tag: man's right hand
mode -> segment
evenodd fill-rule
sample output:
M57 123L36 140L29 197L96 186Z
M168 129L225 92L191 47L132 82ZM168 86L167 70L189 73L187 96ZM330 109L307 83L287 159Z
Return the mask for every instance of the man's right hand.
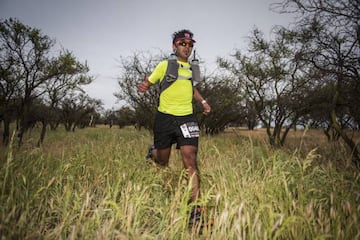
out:
M138 91L142 92L143 93L145 92L150 88L151 84L148 80L146 76L143 81L144 82L141 82L138 86Z

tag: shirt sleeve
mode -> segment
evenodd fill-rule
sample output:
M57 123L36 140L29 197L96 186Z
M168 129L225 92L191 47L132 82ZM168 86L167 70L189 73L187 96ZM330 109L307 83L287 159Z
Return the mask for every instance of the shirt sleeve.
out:
M148 78L148 81L153 84L154 84L163 79L166 72L167 66L167 61L161 61L155 68L151 74Z

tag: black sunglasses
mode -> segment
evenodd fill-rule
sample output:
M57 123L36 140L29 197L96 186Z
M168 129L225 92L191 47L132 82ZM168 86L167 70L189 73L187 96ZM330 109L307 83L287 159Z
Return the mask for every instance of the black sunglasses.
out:
M181 41L183 42L180 42L177 44L184 47L187 46L191 48L193 47L193 43L191 42L187 42Z

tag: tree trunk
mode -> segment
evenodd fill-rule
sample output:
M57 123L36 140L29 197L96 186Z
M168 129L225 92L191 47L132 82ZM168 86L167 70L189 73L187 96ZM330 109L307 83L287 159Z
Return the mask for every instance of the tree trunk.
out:
M42 128L39 140L38 139L37 147L40 147L43 143L45 137L47 124L46 121L42 121Z
M343 129L341 129L341 128L338 122L337 123L336 113L335 109L333 109L331 115L332 123L334 128L350 149L352 153L352 159L354 164L359 168L360 168L360 152L357 146L353 140L347 136L347 135Z
M281 143L280 141L281 146L284 146L286 137L287 137L288 133L289 132L292 127L293 129L293 125L289 125L291 126L286 127L284 132L281 138ZM296 127L295 130L293 131L296 131ZM296 125L295 123L294 125Z
M360 152L357 146L353 140L349 137L347 135L343 129L341 127L337 120L336 109L336 104L338 100L339 92L337 88L336 90L333 97L333 106L331 112L331 118L332 126L336 132L344 141L348 146L349 147L351 152L352 152L352 160L356 167L360 168ZM338 84L338 88L339 88L339 82Z
M4 126L3 138L2 140L4 145L7 146L9 144L10 136L10 121L11 123L10 119L9 119L5 116L4 120L3 118Z

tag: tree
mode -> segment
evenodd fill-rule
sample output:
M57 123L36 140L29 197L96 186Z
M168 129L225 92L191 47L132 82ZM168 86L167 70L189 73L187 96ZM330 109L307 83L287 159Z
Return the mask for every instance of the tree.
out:
M121 74L118 79L118 83L120 87L120 91L114 94L119 100L127 103L131 108L135 110L135 116L138 127L142 126L151 131L152 129L155 113L157 108L160 91L159 87L155 86L145 93L142 94L137 91L138 84L142 81L145 76L149 75L159 61L166 58L165 55L161 56L152 56L151 54L139 53L135 53L134 55L126 58L121 56L120 62Z
M76 89L79 90L81 85L90 83L93 78L86 75L89 70L86 64L79 63L76 59L69 51L63 50L58 57L51 57L51 50L55 43L49 36L45 35L38 29L27 26L15 19L11 18L0 23L0 110L0 114L4 120L4 126L3 141L6 145L9 140L9 127L12 120L16 117L19 141L18 144L21 145L24 133L30 127L28 123L33 121L34 116L40 116L31 112L36 110L39 107L48 104L47 112L37 120L42 121L43 129L40 139L39 144L41 144L44 138L47 124L50 120L50 115L54 118L59 100L72 90Z
M202 114L203 110L199 105L195 104L195 111L200 119L199 124L200 128L205 130L205 133L213 135L224 131L225 128L230 124L238 124L245 123L245 110L242 104L242 98L238 91L237 83L230 78L228 78L225 76L217 76L213 78L205 80L198 84L197 87L204 97L205 95L208 102L209 102L212 108L210 115L206 117Z
M56 129L57 126L61 119L58 113L59 106L62 99L63 99L74 91L83 91L82 86L89 84L93 81L93 77L88 75L89 69L86 63L80 63L76 58L71 52L67 50L63 50L60 55L52 60L51 67L53 72L58 72L58 74L52 78L48 79L45 85L44 84L46 94L45 94L44 98L46 102L49 107L50 115L48 120L52 130Z
M116 120L119 127L122 128L126 126L133 125L135 125L137 121L136 122L135 112L134 110L128 107L123 107L116 111Z
M114 123L115 121L116 123L116 114L114 109L110 109L112 110L106 110L103 117L103 122L105 125L109 124L109 128L113 128L112 127Z
M0 51L0 115L4 125L3 140L2 138L3 143L8 144L9 140L10 132L10 123L16 116L17 105L19 105L19 100L17 96L17 88L16 88L19 84L20 78L16 77L16 68L14 64L15 60L12 56L11 52L7 48L6 42L3 40L4 36L3 32L7 29L0 23L0 38L1 42Z
M61 118L64 125L66 131L75 131L76 127L85 128L83 127L88 126L92 116L96 115L100 111L102 103L101 100L94 99L83 93L78 91L73 93L61 100L60 107Z
M6 71L3 75L2 84L14 88L3 95L8 96L12 92L20 100L18 108L19 110L19 145L21 145L23 135L28 127L26 123L31 105L35 99L44 93L38 88L57 73L49 70L49 59L48 57L49 51L55 42L47 36L42 34L40 30L27 26L16 20L10 19L0 23L1 53L1 63L5 65L1 69ZM7 142L7 138L5 135L5 142ZM11 74L9 71L11 68Z
M220 67L229 71L239 82L243 96L247 100L250 113L256 112L258 118L266 129L267 134L271 145L276 146L283 146L288 132L296 123L305 110L303 103L306 96L306 90L309 84L299 71L299 64L295 60L293 51L291 46L281 31L275 32L276 36L274 41L266 41L263 36L260 30L254 29L250 36L249 51L246 55L241 53L238 49L233 56L234 60L230 61L222 58L218 60Z
M360 2L349 0L285 0L276 8L282 12L293 12L297 13L299 17L293 29L287 33L292 36L294 44L300 45L302 49L301 53L297 57L310 66L308 69L315 69L323 75L324 88L328 89L332 96L330 101L328 115L330 116L331 126L341 137L350 149L353 154L354 163L360 167L360 150L353 139L349 136L341 125L340 121L351 123L346 125L346 128L352 128L359 125L360 108L355 103L360 101L360 63L359 59L360 47ZM350 116L350 121L345 120Z

